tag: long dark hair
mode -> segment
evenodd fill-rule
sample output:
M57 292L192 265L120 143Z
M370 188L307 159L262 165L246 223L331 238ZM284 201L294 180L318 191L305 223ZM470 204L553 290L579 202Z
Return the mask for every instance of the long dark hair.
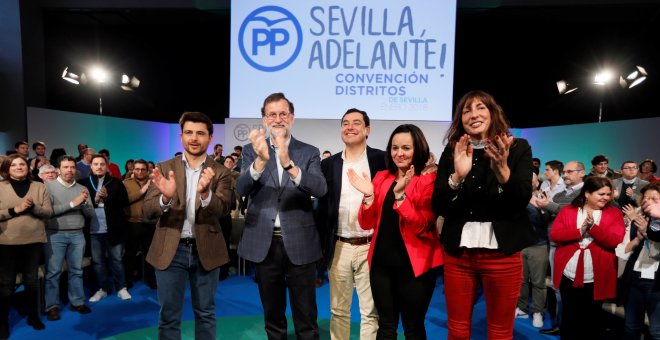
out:
M397 127L392 133L389 139L386 150L385 164L390 173L395 174L397 173L398 169L391 156L392 140L395 135L401 133L410 133L413 143L414 152L412 162L415 171L415 175L419 175L424 168L429 158L430 153L428 144L422 131L416 126L412 124L404 124Z
M474 100L481 100L490 112L491 118L491 122L487 134L488 138L494 138L494 136L503 133L509 134L510 124L504 113L503 109L497 104L493 96L483 91L477 90L468 92L461 98L456 106L451 125L447 131L446 138L451 150L453 150L456 143L466 132L465 128L463 127L462 120L463 109L467 106L470 106Z
M586 193L592 193L597 191L604 187L609 187L612 191L612 185L611 181L607 178L600 177L594 176L590 176L585 179L582 189L577 197L572 201L571 206L578 208L584 207L586 203Z

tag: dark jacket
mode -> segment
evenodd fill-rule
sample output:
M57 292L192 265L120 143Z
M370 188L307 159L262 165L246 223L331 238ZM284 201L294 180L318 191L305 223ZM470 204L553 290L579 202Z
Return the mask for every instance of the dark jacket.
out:
M342 185L352 185L349 183L342 183L342 172L343 166L342 151L321 161L321 169L326 180L328 190L326 195L319 199L319 203L316 215L317 225L320 231L324 257L329 267L332 262L338 227L338 216L341 191ZM378 171L385 170L385 152L381 150L375 149L367 146L367 155L371 178L373 179Z
M127 191L121 180L113 177L108 174L104 176L103 186L107 191L107 196L104 202L104 208L107 224L107 234L110 244L115 245L125 241L127 229L127 220L123 209L129 205ZM98 187L98 177L92 174L88 177L79 180L78 183L86 187L89 193L94 208L98 208L98 204L94 200Z
M473 165L461 188L454 190L449 187L448 178L454 171L452 152L448 144L440 159L433 197L433 207L436 214L445 217L441 240L445 247L445 253L458 254L463 225L469 221L492 222L494 231L500 250L506 253L514 253L536 243L537 239L530 222L526 208L532 194L531 180L533 169L531 157L531 148L526 140L517 138L511 146L507 163L511 172L509 181L501 186L489 166L490 160L485 157L483 150L475 149L473 155Z

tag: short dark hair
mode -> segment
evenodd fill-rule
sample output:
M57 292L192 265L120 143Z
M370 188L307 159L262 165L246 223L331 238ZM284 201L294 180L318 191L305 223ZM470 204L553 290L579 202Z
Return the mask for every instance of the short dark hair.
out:
M218 147L218 146L223 147L223 145L221 144L215 144L214 149Z
M621 170L623 170L624 165L627 164L635 164L633 165L637 166L637 163L636 162L631 160L626 160L628 161L624 161L621 165Z
M15 159L19 159L23 160L28 167L27 176L27 180L32 181L32 175L30 170L29 172L29 165L27 159L17 153L6 156L0 165L0 175L3 179L3 181L9 181L10 178L9 171L11 164Z
M288 104L290 113L293 114L294 112L294 106L292 102L286 98L284 94L281 92L276 92L278 93L273 93L266 97L261 108L261 113L263 118L265 115L265 107L267 104L281 100L286 100Z
M639 199L642 200L645 193L647 191L651 190L660 193L660 183L656 182L657 183L650 183L642 188L641 191L641 196L643 196Z
M586 200L586 193L592 193L597 191L604 187L608 187L612 190L612 184L609 178L594 176L589 176L585 178L584 183L582 189L576 198L572 201L571 206L579 208L584 207Z
M539 162L537 163L541 164L541 160L538 158L534 157L533 159L532 157L532 162Z
M366 111L363 111L356 108L351 108L347 110L342 117L340 122L343 123L343 121L346 115L347 115L354 112L360 113L363 117L364 122L366 127L369 127L370 125L370 119Z
M602 162L606 162L609 163L609 159L603 154L599 154L595 156L594 156L591 161L591 164L594 166Z
M21 145L25 145L29 146L29 144L25 141L18 141L20 142L16 142L15 145L15 149L19 149L17 148Z
M92 155L91 161L93 162L94 159L99 158L103 158L106 163L107 166L108 161L106 157L104 155L100 154L97 153L97 154Z
M36 150L37 146L43 146L45 149L46 145L44 142L40 141L37 141L32 144L32 149L35 150Z
M57 168L60 168L63 161L70 161L74 163L74 167L75 166L77 162L73 156L69 155L66 154L59 157L58 156L57 163Z
M110 153L109 150L105 149L100 149L98 153L106 156L109 158L110 157Z
M427 161L428 161L430 152L428 144L422 131L416 126L412 124L404 124L397 127L392 133L388 142L386 151L385 164L390 173L395 174L398 169L391 156L391 151L393 138L396 134L403 133L410 133L413 143L414 152L413 155L412 164L415 170L415 175L419 175L425 167Z
M242 151L243 149L243 147L239 145L235 146L234 149L235 151L238 150Z
M640 170L645 162L651 164L652 170L651 168L652 172L653 173L657 172L657 166L655 162L651 159L646 159L639 164Z
M327 150L325 150L325 152L324 150L322 154L327 154L325 153L331 154L331 151Z
M204 123L206 125L209 135L213 135L213 124L210 118L206 114L199 112L184 112L181 116L179 120L181 131L183 131L183 127L186 122L200 123Z
M132 162L135 164L144 164L148 169L148 164L146 160L142 159L137 159Z
M553 170L557 170L560 175L561 175L563 171L564 165L561 161L557 160L553 160L546 162L545 165L550 167Z

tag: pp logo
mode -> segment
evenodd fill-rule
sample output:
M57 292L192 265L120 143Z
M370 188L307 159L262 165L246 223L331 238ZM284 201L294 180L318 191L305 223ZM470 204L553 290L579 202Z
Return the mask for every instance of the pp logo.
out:
M234 131L234 136L236 140L243 142L247 140L250 132L251 131L249 126L245 124L239 124L235 126Z
M256 69L267 72L278 71L285 68L295 60L302 47L302 30L298 21L292 13L282 7L274 6L264 6L253 11L244 20L239 31L238 41L240 52L247 63Z

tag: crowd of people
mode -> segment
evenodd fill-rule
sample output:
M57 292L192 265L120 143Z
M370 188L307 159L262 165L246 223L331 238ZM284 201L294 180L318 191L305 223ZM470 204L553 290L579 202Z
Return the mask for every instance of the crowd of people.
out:
M606 155L595 155L589 174L581 161L547 161L544 170L526 140L512 137L505 113L488 92L472 91L460 98L446 138L446 146L437 164L421 129L411 123L398 126L391 134L384 151L366 144L371 130L368 113L352 107L340 118L343 151L333 154L294 138L295 105L280 92L265 98L261 111L264 128L252 130L247 144L225 157L220 143L207 155L213 136L212 119L200 112L185 112L180 119L182 153L158 164L140 159L126 161L124 175L105 148L98 152L80 143L76 159L58 148L46 159L46 143L34 142L32 159L26 142L15 143L15 152L0 161L0 339L10 337L8 318L17 273L21 273L25 289L28 324L38 331L45 328L38 309L38 267L45 262L45 309L47 321L60 320L60 277L65 261L68 278L68 308L83 315L92 312L89 306L114 293L122 300L130 300L133 281L140 278L156 291L160 305L158 339L180 339L182 310L186 283L190 282L196 339L216 338L215 299L218 279L227 278L232 216L245 215L237 255L253 264L263 310L265 334L270 339L287 339L287 292L297 339L320 339L315 284L327 268L330 290L330 338L349 340L352 298L355 290L360 304L360 339L396 339L399 322L407 339L426 339L425 319L439 274L444 276L448 339L470 339L473 306L481 290L485 296L488 338L511 339L516 318L532 318L533 327L542 328L547 310L553 326L540 332L568 339L598 337L604 330L602 304L609 299L625 306L624 339L640 339L648 315L650 336L660 340L660 280L655 280L660 259L660 183L653 160L623 162L619 172L611 169ZM83 282L83 258L87 249L91 255L94 282ZM547 294L546 279L551 276L551 294ZM87 300L85 286L92 292Z

